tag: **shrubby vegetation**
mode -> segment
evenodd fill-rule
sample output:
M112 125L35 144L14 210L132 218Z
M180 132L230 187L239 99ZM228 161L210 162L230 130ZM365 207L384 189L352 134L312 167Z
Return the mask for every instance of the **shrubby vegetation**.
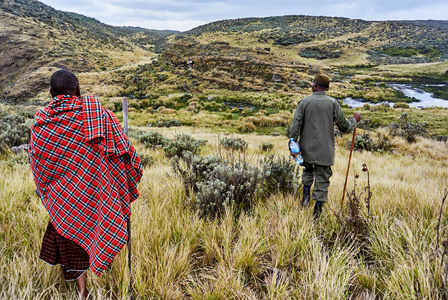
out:
M264 195L268 197L273 194L282 193L284 196L289 195L294 195L298 194L298 188L301 186L300 181L300 169L289 156L282 156L270 155L265 157L264 156L262 163L266 170L267 174L263 187L264 191Z
M247 148L248 147L248 143L244 140L241 138L234 138L224 137L224 138L220 140L220 144L223 148L227 150L244 152Z
M339 58L343 53L342 51L338 50L333 51L325 47L311 47L303 50L299 52L299 55L306 58L314 58L319 60L328 59Z
M190 151L179 157L171 160L173 170L182 177L185 188L194 201L193 206L199 211L201 216L215 217L220 216L225 210L233 207L236 214L249 210L257 197L268 197L273 194L280 192L285 195L292 194L297 191L298 187L299 170L290 158L271 155L260 161L260 166L248 164L245 153L247 146L247 142L240 138L225 138L220 140L220 144L228 153L219 152L217 156L201 156Z
M149 167L153 165L155 161L153 157L150 155L144 154L140 154L139 156L141 160L142 167Z
M300 207L299 169L291 158L279 155L265 156L255 147L247 147L244 153L220 148L219 143L209 143L200 153L184 152L181 158L170 159L175 175L170 170L163 150L144 133L131 131L135 139L151 146L141 150L143 161L151 156L156 159L139 184L140 198L133 203L133 292L136 297L173 299L215 297L226 299L236 297L234 293L265 298L295 299L319 297L327 299L349 299L358 297L385 298L443 298L447 278L444 272L446 265L446 211L440 208L440 199L445 195L442 178L446 177L446 168L430 168L426 166L445 164L448 153L436 141L420 139L399 149L400 155L383 156L362 152L357 153L353 168L355 175L358 170L357 162L366 162L370 167L363 166L365 176L355 176L344 206L340 209L341 184L330 184L330 197L320 221L313 223L311 210ZM75 287L58 282L59 270L42 263L35 258L48 217L34 193L35 187L29 167L16 163L11 166L0 162L0 198L4 199L0 212L3 248L1 298L42 298L75 297ZM128 297L127 255L125 250L116 257L110 269L100 277L89 275L89 290L99 299ZM259 138L274 144L281 153L287 153L286 138L266 135ZM333 182L343 182L346 166L335 164ZM345 161L348 155L346 146L336 148L338 159ZM258 137L235 135L231 138L258 142ZM159 132L184 132L184 128L168 129L160 127ZM204 131L195 128L196 136L204 136ZM29 278L27 286L20 283L23 277ZM381 114L398 113L391 108ZM217 140L218 134L211 134L209 138ZM337 137L340 146L345 139ZM19 250L22 255L11 255ZM234 160L228 159L234 153ZM155 140L163 140L160 135Z
M273 150L274 148L274 144L270 142L263 142L260 146L260 150L264 152L269 152Z
M0 113L0 153L2 153L9 150L9 148L20 145L29 143L31 131L30 130L30 125L25 116L20 114L8 115L4 113Z
M360 151L364 150L385 153L390 153L393 147L389 137L385 135L378 133L375 141L371 138L371 134L367 131L360 135L356 135L354 143L354 149Z
M399 123L394 123L390 124L390 134L394 136L399 136L404 138L410 143L416 142L416 136L425 136L427 133L424 125L416 123L409 121L407 113L402 113L400 119Z
M145 132L140 132L136 134L134 134L141 144L142 143L147 148L153 149L154 150L157 148L161 148L164 146L167 139L161 134L159 132L153 131L143 131Z
M201 146L205 145L208 142L205 140L198 140L189 135L183 134L177 134L173 140L169 139L164 140L163 148L165 155L169 158L173 158L178 159L183 157L188 154L193 154L193 155L201 153Z

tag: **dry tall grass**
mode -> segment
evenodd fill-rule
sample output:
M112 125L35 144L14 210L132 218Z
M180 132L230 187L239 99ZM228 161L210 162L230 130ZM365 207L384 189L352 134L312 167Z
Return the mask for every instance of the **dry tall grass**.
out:
M339 209L349 151L344 145L350 137L339 138L330 186L330 197L320 222L313 223L311 210L300 208L300 200L292 196L273 195L270 199L258 201L253 210L236 218L230 213L225 214L221 221L202 219L191 209L180 179L173 174L161 150L149 150L137 144L139 153L151 154L155 159L155 165L147 169L139 186L141 197L133 204L132 226L134 297L140 299L442 299L446 281L440 261L434 254L437 233L435 229L444 189L448 187L447 144L422 139L410 147L396 139L397 154L383 155L366 152L354 153L348 190L352 189L354 172L361 174L356 184L361 192L366 183L360 168L364 162L369 166L372 191L370 231L367 245L362 253L358 244L337 239L341 228L332 211ZM75 285L65 283L58 267L50 267L38 259L42 237L48 221L47 213L34 193L34 184L29 166L0 164L0 299L76 299ZM127 249L116 257L111 269L100 277L88 273L88 286L94 299L126 299L128 295ZM288 155L286 137L277 137L250 135L233 135L245 139L249 143L248 153L254 163L264 154L258 148L264 141L274 143L274 154ZM206 155L215 153L222 135L195 128L159 128L160 132L171 138L181 131L199 139L210 140L201 152ZM444 210L442 220L442 237L446 236L448 213Z

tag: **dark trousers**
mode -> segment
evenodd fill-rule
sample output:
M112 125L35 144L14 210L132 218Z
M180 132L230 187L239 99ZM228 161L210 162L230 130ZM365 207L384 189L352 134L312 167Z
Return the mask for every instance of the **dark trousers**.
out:
M304 162L303 164L305 168L304 168L302 176L302 184L305 186L311 186L314 182L314 187L312 195L312 200L317 201L326 202L328 197L328 189L330 182L330 178L333 174L330 166L315 165Z

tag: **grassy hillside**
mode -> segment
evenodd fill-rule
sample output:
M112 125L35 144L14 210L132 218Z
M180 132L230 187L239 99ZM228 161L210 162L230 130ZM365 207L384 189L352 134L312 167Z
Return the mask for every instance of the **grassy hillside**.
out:
M408 21L374 22L342 18L299 16L291 16L227 20L210 23L182 33L149 30L140 28L107 26L92 18L76 14L59 11L34 0L0 1L0 54L0 84L1 100L8 103L45 101L48 78L57 68L67 68L90 80L83 82L87 92L100 91L100 96L112 97L125 96L143 99L145 95L165 91L167 96L172 92L201 93L212 88L236 91L264 92L303 96L310 86L310 79L318 72L325 72L333 77L332 96L339 98L349 96L374 101L387 101L400 102L409 100L380 84L387 81L420 82L423 78L435 83L448 82L448 69L444 62L448 57L447 41L448 33L446 21ZM432 64L433 69L421 68L418 73L409 72L418 64ZM386 71L379 69L390 64L403 66L400 70ZM149 65L156 57L155 52L161 53L158 64ZM146 65L139 67L131 67L137 63ZM445 96L446 90L439 94Z
M386 82L400 82L412 84L431 83L435 84L448 83L448 68L445 36L448 32L444 22L371 22L341 18L294 16L238 19L215 22L168 37L167 48L161 53L157 62L116 73L122 80L124 87L104 96L133 98L144 106L148 102L151 109L156 110L161 106L176 109L188 108L188 102L201 103L204 98L212 97L205 110L225 112L230 103L243 107L254 107L256 112L261 109L277 113L282 109L293 109L296 102L309 93L313 76L320 72L328 74L333 80L329 94L339 100L346 97L359 98L373 102L407 102L414 101L387 86ZM188 93L190 98L181 103L175 98L171 101L162 99L178 93ZM436 96L447 99L448 86L437 86ZM232 97L213 97L231 92Z
M282 50L295 59L326 60L333 62L337 59L348 62L347 58L351 58L362 53L366 55L365 61L372 64L387 63L398 63L402 62L411 63L426 62L443 60L448 58L448 47L446 40L448 29L445 22L441 21L423 22L409 22L399 21L373 22L353 19L324 17L298 16L285 16L284 17L252 18L221 21L208 24L177 35L177 39L189 39L193 38L206 43L213 41L232 41L231 45L269 47L278 51Z
M139 61L147 57L156 56L151 51L158 40L165 38L174 32L149 30L140 28L108 26L94 19L77 14L64 12L56 10L35 0L7 1L1 0L0 8L0 97L3 102L13 103L28 99L47 86L48 77L55 69L64 68L79 72L106 70L115 67Z

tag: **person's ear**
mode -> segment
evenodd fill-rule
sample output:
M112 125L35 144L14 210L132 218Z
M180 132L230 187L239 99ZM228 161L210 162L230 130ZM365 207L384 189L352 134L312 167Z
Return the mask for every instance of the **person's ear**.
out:
M50 87L49 92L52 97L56 97L57 95L56 96L52 88L51 89Z
M75 96L78 96L76 97L81 98L80 86L78 85L75 90Z

